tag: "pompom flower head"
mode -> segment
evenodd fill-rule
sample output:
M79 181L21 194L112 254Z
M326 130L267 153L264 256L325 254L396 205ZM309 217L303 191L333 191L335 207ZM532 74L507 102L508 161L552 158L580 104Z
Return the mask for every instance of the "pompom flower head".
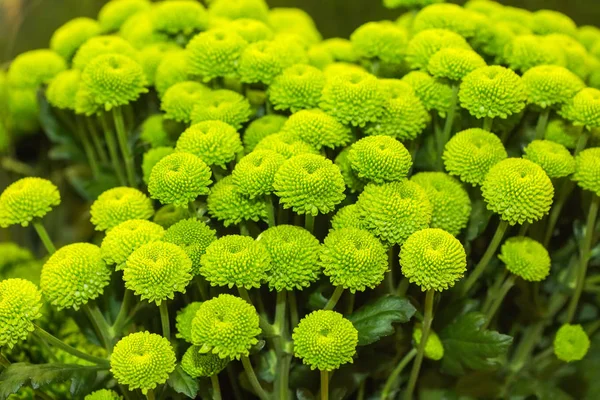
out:
M413 233L406 241L400 250L400 263L403 275L418 286L424 291L430 290L443 291L454 286L455 282L462 278L466 271L466 253L460 241L444 230L436 228L428 228Z
M140 191L136 189L127 187L117 187L103 192L91 206L90 212L91 216L91 221L95 228L100 231L109 230L125 221L133 219L148 219L153 215L154 211L150 199Z
M111 390L106 389L102 389L93 392L88 395L85 396L84 400L122 400L122 397L120 396L115 392Z
M283 126L282 130L293 134L316 149L320 150L323 147L333 148L345 145L352 141L353 137L351 129L341 123L332 116L319 109L310 109L308 110L302 110L292 114Z
M534 140L523 149L524 153L523 158L532 161L540 166L550 178L561 178L572 174L575 170L575 161L572 155L563 145L547 140Z
M397 140L388 136L368 136L358 141L352 145L348 154L348 158L353 169L359 177L371 182L380 183L405 179L412 165L412 157L404 145Z
M218 355L209 353L207 354L203 354L199 352L201 346L191 346L184 354L181 361L182 369L193 378L205 377L209 377L217 374L225 368L229 362L229 358L220 358Z
M272 134L278 133L282 128L288 117L276 114L268 114L253 121L246 127L243 137L243 143L247 154L254 150L255 146L264 138Z
M263 198L259 198L251 199L250 197L243 194L240 189L234 182L232 176L228 176L218 181L212 188L207 200L208 213L213 217L223 222L226 227L235 224L248 220L257 221L267 218L267 205Z
M66 308L72 308L76 309L101 295L105 287L109 284L111 271L102 258L100 247L87 243L75 243L63 247L58 250L47 260L42 269L40 280L40 286L45 299L60 310Z
M346 185L350 192L354 193L361 192L366 184L356 173L353 169L350 161L348 156L351 146L349 146L342 150L335 159L335 164L339 167L343 177Z
M227 163L234 160L237 154L241 153L243 149L242 143L240 137L235 128L224 122L217 120L210 120L197 123L184 131L179 138L176 145L176 151L194 154L209 166L216 165L225 168Z
M185 207L200 195L208 194L209 191L208 186L212 183L211 179L211 171L205 163L198 157L192 154L183 152L177 152L163 158L156 164L152 170L149 181L148 188L151 197L157 199L163 204L172 204L179 207Z
M324 73L318 69L312 66L304 64L296 64L286 69L279 75L275 77L269 88L268 94L271 102L275 110L291 110L293 113L303 109L308 109L317 107L321 99L321 94L325 85L326 79Z
M445 78L454 81L459 81L472 71L479 68L485 67L486 63L482 57L474 51L462 48L451 48L442 49L433 55L429 60L427 69L430 74L437 78Z
M297 214L308 214L314 216L320 213L328 213L345 198L344 192L345 188L344 180L338 167L331 161L320 155L303 154L291 158L285 161L276 173L273 185L275 192L284 208L292 208Z
M250 348L258 342L257 335L261 333L258 314L253 306L242 299L228 294L222 294L201 304L192 323L192 339L194 344L200 346L199 353L212 353L223 359L232 358L238 359L242 356L248 356Z
M286 159L303 154L318 154L318 151L312 146L298 137L294 132L282 131L278 133L269 135L261 140L255 147L255 150L270 150L283 155Z
M138 248L145 244L161 240L165 233L164 228L155 223L141 219L132 219L121 223L106 233L101 245L101 253L102 257L107 264L116 264L116 270L122 269L123 265L129 256Z
M579 127L571 125L568 121L566 121L561 118L555 118L549 120L545 134L545 139L562 145L569 149L575 149L581 132Z
M472 128L460 132L451 138L446 145L444 150L443 157L445 167L449 174L456 176L462 181L470 184L474 186L482 184L488 171L497 163L507 158L507 153L500 139L492 133L478 128Z
M600 196L600 148L596 147L592 148L586 149L579 153L576 159L575 172L573 178L581 188L592 192L599 196Z
M545 65L555 65L564 66L566 62L564 53L556 43L547 38L529 34L515 36L505 44L503 51L502 57L510 68L516 71L525 72L534 67Z
M163 239L166 242L175 244L182 248L188 256L192 262L192 268L191 272L194 276L200 274L201 258L209 245L217 239L215 230L211 229L206 223L192 218L180 221L168 228Z
M102 7L98 15L98 20L103 31L108 32L117 31L128 18L141 11L144 11L150 9L151 5L150 1L146 0L111 0Z
M169 53L174 52L181 51L181 47L174 43L168 42L159 42L144 47L139 54L138 60L144 71L146 79L149 85L154 85L156 72L160 64Z
M439 51L444 48L457 48L466 50L470 50L470 46L462 36L449 30L443 29L427 29L415 34L408 43L406 51L406 60L412 69L426 70L429 64L430 58Z
M575 37L577 33L577 27L574 21L566 15L556 11L542 9L533 13L532 24L532 29L535 33L543 35L554 33L563 33Z
M0 281L0 346L7 346L12 349L20 340L25 340L30 332L34 330L33 321L41 317L40 310L42 306L42 301L41 294L37 287L31 282L26 279L8 279Z
M249 120L252 113L250 104L246 98L238 93L230 90L219 90L208 93L196 102L191 113L191 119L194 124L206 121L216 120L224 122L232 126L236 129L240 129L244 123Z
M50 39L50 48L69 62L79 47L89 39L99 34L100 32L100 24L91 18L82 17L75 18L65 23L55 31Z
M227 77L235 75L240 56L247 43L241 36L234 31L220 28L200 33L193 38L187 45L186 50L189 61L189 73L200 76L205 81L209 81L214 78L219 77Z
M184 250L175 244L157 241L142 245L129 256L123 269L123 278L126 287L142 298L158 305L163 301L173 298L176 292L185 293L186 287L192 278L192 262Z
M248 289L260 287L261 282L267 280L267 275L271 267L271 261L269 253L261 242L255 241L252 237L236 235L228 235L220 238L209 245L201 259L200 273L214 286L242 287Z
M562 116L571 121L578 126L583 126L588 129L591 129L600 127L600 90L593 88L584 88L571 99L571 101L564 106L560 113Z
M190 213L188 208L183 208L177 207L171 204L172 205L166 205L162 207L157 211L153 217L153 221L161 226L166 229L178 222L189 217Z
M443 344L438 335L434 332L430 330L424 352L426 357L432 360L437 361L442 359L444 355L444 349ZM417 347L420 345L422 337L422 328L420 325L416 325L413 331L413 339Z
M209 23L208 13L202 4L195 2L176 0L155 4L151 11L150 15L153 23L154 29L160 32L164 32L170 35L178 35L176 34L190 35L198 31L205 30Z
M253 43L262 40L271 40L274 34L271 28L265 23L255 19L247 18L241 18L229 22L226 26L227 29L231 29L237 33L249 43Z
M192 323L197 311L201 307L202 302L192 302L187 305L181 310L177 313L176 320L176 326L177 332L175 337L183 339L188 343L192 343L192 338L191 334L192 330Z
M27 177L19 180L6 187L0 196L0 227L5 227L18 224L26 227L35 218L42 218L56 206L60 204L61 200L60 194L57 187L50 181L42 178L32 177Z
M341 208L340 208L332 218L331 223L332 229L355 228L364 229L363 224L361 216L357 204L350 204Z
M313 312L302 319L293 332L294 352L295 356L302 359L303 363L314 369L318 369L322 371L332 371L337 369L343 364L352 363L358 342L358 332L351 322L335 311L318 310Z
M553 344L554 352L558 359L565 362L579 361L584 358L588 351L590 346L590 341L587 334L581 325L564 324L560 327L555 336Z
M570 101L585 85L581 79L565 68L560 66L543 65L531 68L523 74L522 81L525 86L528 99L528 103L533 104L542 108L553 107L558 107Z
M294 62L293 58L289 58L288 52L285 48L286 42L278 40L271 41L260 41L250 44L245 48L240 57L238 71L241 81L247 83L262 83L269 85L273 82L274 78L279 75L288 67L292 66Z
M285 160L284 156L269 150L256 150L245 156L237 163L231 175L233 182L245 196L253 198L270 194L273 190L273 183L277 172Z
M211 2L209 10L211 15L231 19L250 18L265 22L267 22L269 10L265 0L215 0Z
M120 340L115 346L110 361L111 371L118 383L129 386L129 390L141 389L143 394L166 382L170 374L175 368L176 359L174 350L168 340L162 336L145 331L131 334Z
M144 153L142 163L143 180L147 184L149 183L149 179L153 168L160 160L174 152L174 149L171 147L164 147L162 146L153 148Z
M52 50L44 49L27 51L19 55L11 62L7 77L8 82L13 88L28 89L35 89L40 85L49 81L60 72L67 68L65 60L58 54Z
M182 50L180 51L172 51L165 55L162 61L158 64L154 79L154 85L160 97L164 96L166 90L177 83L188 81L191 77L189 66L188 52Z
M362 25L355 30L350 37L351 42L354 49L359 56L368 59L378 59L386 63L399 64L404 60L404 53L405 47L408 41L408 35L401 27L389 21L382 21L380 22L369 22Z
M164 114L152 114L141 124L140 140L145 143L149 144L151 148L168 146L172 145L172 142L168 132L164 125Z
M77 93L80 87L81 79L81 73L77 70L65 70L55 76L50 82L46 90L46 98L51 105L57 108L61 109L76 110L76 103Z
M403 77L402 80L412 86L416 95L421 101L427 110L436 110L440 116L444 117L450 108L452 103L452 90L451 86L441 80L436 79L425 72L419 71L412 71Z
M507 239L502 246L498 257L506 266L507 270L527 281L534 282L538 282L543 280L550 274L551 259L547 251L542 244L526 236L518 236Z
M463 37L468 38L474 35L476 30L476 22L471 13L467 12L464 8L454 4L432 4L425 7L417 13L413 22L413 31L418 32L429 29L446 29L455 32Z
M192 81L183 81L175 84L167 89L161 99L161 108L165 113L165 118L171 119L180 122L189 123L191 120L191 114L195 104L199 102L209 94L210 90L202 84Z
M488 172L482 185L482 193L488 209L500 215L500 218L511 225L520 224L527 222L532 223L539 220L548 213L553 200L554 189L549 177L541 167L529 160L514 158L508 158L494 165Z
M73 59L73 68L83 71L91 61L100 56L109 54L126 56L136 61L138 53L136 49L129 43L121 37L112 35L100 36L93 37L80 46Z

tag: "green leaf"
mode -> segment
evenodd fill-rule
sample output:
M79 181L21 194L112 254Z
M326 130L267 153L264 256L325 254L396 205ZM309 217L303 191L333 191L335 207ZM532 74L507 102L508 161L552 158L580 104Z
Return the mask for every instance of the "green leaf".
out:
M473 240L482 234L486 229L488 225L490 219L492 215L491 211L487 209L486 203L480 198L479 198L472 202L472 208L470 218L466 232L466 240L469 242Z
M311 391L305 388L300 388L296 390L296 396L298 400L315 400L315 396L313 395Z
M394 333L393 323L405 323L409 321L414 314L416 310L409 300L402 297L390 295L386 295L371 302L363 306L348 317L358 331L358 346L364 346L376 342L382 337L388 336Z
M45 97L38 92L39 116L40 124L46 135L52 143L61 144L74 143L73 136L63 126L59 121Z
M171 374L168 379L167 384L176 392L184 395L192 399L196 398L197 394L200 389L199 384L197 380L191 377L182 369L180 365L177 365L175 369Z
M468 369L479 370L485 370L493 368L498 365L498 358L504 356L512 342L512 337L489 330L482 330L485 320L485 316L477 312L471 312L457 318L454 322L441 331L440 336L444 346L445 354L441 364L444 372L454 375L464 375Z
M263 381L273 383L277 374L277 356L274 350L270 350L259 353L257 366L256 371L258 378Z

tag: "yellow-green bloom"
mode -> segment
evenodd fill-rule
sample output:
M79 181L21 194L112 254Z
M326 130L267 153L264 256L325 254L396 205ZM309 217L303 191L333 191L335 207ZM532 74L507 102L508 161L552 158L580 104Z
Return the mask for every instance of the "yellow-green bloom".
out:
M222 221L226 227L234 224L238 224L246 220L259 221L267 218L267 205L263 198L257 198L253 199L243 194L238 186L234 182L232 176L228 176L215 183L210 192L207 199L207 205L209 214L218 220Z
M147 151L143 156L142 165L143 179L146 184L148 184L151 173L154 167L160 160L174 152L174 149L171 147L156 147Z
M593 148L585 149L576 157L575 172L573 178L581 188L592 192L600 196L600 148L595 147Z
M426 357L432 360L438 361L442 359L444 355L444 349L443 344L437 334L430 329L424 352L425 356ZM413 334L413 339L417 348L419 346L422 338L422 328L420 324L414 327Z
M73 68L83 71L91 61L100 56L110 54L123 56L127 56L133 60L136 60L138 56L137 50L129 43L121 37L112 35L107 35L103 36L96 36L91 38L81 45L77 51L73 59Z
M36 286L30 281L22 279L7 279L0 281L0 346L7 346L12 349L19 341L27 339L30 332L34 330L33 321L41 317L42 297L40 292Z
M352 145L348 154L348 158L353 170L357 173L358 177L370 182L381 183L393 181L399 181L405 179L412 165L412 157L404 145L397 140L388 136L368 136L358 141Z
M183 339L188 343L192 343L192 338L191 334L192 330L192 323L197 311L201 307L202 302L192 302L185 306L184 308L177 312L176 321L176 328L177 330L176 337Z
M289 109L294 113L303 109L309 109L317 107L321 99L321 94L326 82L325 74L318 69L312 66L304 64L296 64L285 69L281 74L276 76L270 86L268 92L269 98L275 110L285 110Z
M182 248L188 256L192 262L192 268L191 272L194 276L200 274L201 258L205 253L208 246L217 239L216 235L216 231L212 229L205 223L196 219L190 218L178 222L169 227L166 232L163 241L175 244Z
M282 127L282 131L288 132L296 136L316 149L320 149L323 147L328 147L333 148L346 145L352 141L354 137L350 127L343 124L330 115L320 109L316 108L315 109L303 110L294 113L290 116Z
M446 29L427 29L415 34L408 43L406 51L406 60L412 69L426 70L428 66L431 57L443 48L457 48L469 50L470 46L462 36L456 33Z
M109 230L125 221L133 219L148 219L153 215L154 211L152 204L149 198L140 191L136 189L128 187L117 187L103 192L91 206L90 211L92 224L100 231Z
M117 31L128 18L139 12L150 9L151 5L150 1L146 0L111 0L102 7L98 15L98 20L103 31L108 32Z
M236 129L240 129L250 118L253 113L249 102L245 97L238 93L230 90L223 89L210 92L205 94L194 103L190 116L193 124L197 124L201 122L217 120L224 122L232 126Z
M555 336L553 344L554 352L558 359L567 362L578 361L584 358L588 351L590 346L590 341L588 335L583 329L581 325L564 324L560 327Z
M209 377L217 374L225 368L229 362L229 358L221 358L217 355L212 353L206 354L200 353L201 346L191 346L184 354L181 363L182 369L193 378L205 377Z
M534 140L523 149L524 154L523 158L532 161L542 167L550 178L561 178L572 174L575 170L575 160L567 148L560 144L549 140Z
M27 177L19 180L6 187L0 196L0 227L5 227L18 224L26 227L35 218L42 218L56 206L60 205L61 199L60 194L57 187L50 181L42 178L32 177Z
M141 219L132 219L121 223L106 233L100 248L102 257L107 264L115 264L117 270L121 269L128 258L136 249L147 243L158 241L162 239L165 233L164 228L155 223Z
M368 59L378 59L384 62L398 64L402 63L404 59L405 50L408 40L408 34L400 27L390 21L382 21L380 22L369 22L362 25L355 30L350 37L351 42L354 49L359 56Z
M84 17L78 17L67 22L60 27L55 31L50 39L50 48L64 58L65 60L70 61L73 56L80 46L92 37L97 36L100 32L100 26L98 22L90 18Z
M498 257L505 265L507 270L527 281L534 282L538 282L544 280L550 273L551 260L548 252L542 244L526 236L518 236L507 239L502 246Z
M243 141L246 153L250 153L262 139L272 134L278 133L282 128L288 117L276 114L268 114L253 121L247 126L243 135Z
M240 57L248 43L239 35L235 31L219 28L200 33L193 38L188 44L186 48L190 73L200 76L205 81L209 81L213 78L235 76Z
M20 54L11 62L7 77L9 85L15 88L24 89L34 89L45 83L49 82L53 77L67 68L65 60L58 54L52 50L44 49L27 51Z

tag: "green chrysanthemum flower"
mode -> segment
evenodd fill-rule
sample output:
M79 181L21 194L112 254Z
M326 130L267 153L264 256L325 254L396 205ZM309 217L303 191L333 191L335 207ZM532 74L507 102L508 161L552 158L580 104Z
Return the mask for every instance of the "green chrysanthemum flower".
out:
M461 181L468 183L474 186L482 184L489 170L497 163L507 158L507 153L500 139L494 134L478 128L471 128L458 133L446 144L443 155L444 164L446 169L451 175L458 176Z
M192 323L195 316L202 303L203 302L193 302L190 303L177 313L176 320L176 328L177 330L176 337L184 340L189 343L192 343Z
M585 85L581 79L564 67L545 65L531 68L523 74L522 81L525 86L528 99L528 103L537 105L542 108L561 106L571 100Z
M255 19L245 18L241 18L230 22L225 27L234 31L247 41L249 44L263 40L270 40L273 38L274 34L270 27L265 24L265 23Z
M518 113L524 109L527 98L525 87L520 77L512 71L506 68L498 66L493 66L489 67L484 67L473 71L464 78L460 86L459 95L460 102L463 108L467 109L472 115L478 118L486 117L491 118L499 117L505 119L509 116Z
M589 55L585 47L575 39L573 37L558 33L549 35L546 38L560 48L564 54L566 67L582 79L586 79L590 72L588 59Z
M412 165L412 157L404 145L397 140L388 136L368 136L353 144L348 154L348 159L359 178L376 183L382 183L390 181L399 181L405 179Z
M187 45L186 50L189 60L189 70L192 74L201 76L205 82L217 77L224 77L235 76L242 51L246 48L247 42L239 35L235 31L218 28L201 33L195 36Z
M555 43L547 38L533 35L518 35L506 44L502 56L510 68L517 71L524 72L536 66L545 65L555 65L564 66L566 62L564 54L559 46Z
M91 38L80 46L73 59L73 68L83 71L91 61L100 56L109 54L126 56L134 60L136 60L138 56L137 50L123 38L116 36L97 36Z
M574 149L576 145L581 132L580 128L572 125L560 118L556 118L550 120L547 126L545 136L545 140L553 141L564 146L568 149Z
M91 38L100 34L100 24L91 18L81 17L78 18L75 18L65 23L55 31L50 39L50 48L69 62L73 56L81 45Z
M151 148L172 146L172 142L164 125L164 118L162 114L155 114L148 117L141 125L140 140L145 143L149 144Z
M581 325L576 325L564 324L558 330L554 339L553 346L556 357L560 360L566 362L578 361L584 358L588 351L590 346L590 341L588 336Z
M271 257L272 267L268 274L267 280L271 289L276 291L287 290L302 290L318 279L321 267L317 264L320 250L320 243L311 233L300 227L289 225L279 225L262 232L257 241L264 245Z
M565 105L559 113L565 118L571 121L578 126L585 126L587 129L600 128L600 90L592 88L584 88L572 98L570 102Z
M299 111L291 115L283 126L282 130L293 134L316 149L320 149L323 147L328 147L333 148L345 145L352 141L353 137L351 129L340 122L330 115L319 109L311 109Z
M600 30L598 27L590 25L585 25L578 28L577 38L581 44L585 46L588 51L592 49L596 43L600 43Z
M47 260L42 269L40 280L40 286L45 299L60 310L66 308L72 308L76 309L101 295L105 287L109 284L111 271L102 258L100 247L87 243L75 243L63 247L58 250Z
M331 220L332 229L355 228L360 229L364 229L364 226L358 206L355 204L350 204L339 209L334 215Z
M34 89L44 83L48 82L55 76L67 68L65 60L58 54L52 50L44 49L27 51L19 55L11 62L7 77L8 82L11 87L21 89Z
M464 4L464 8L470 10L478 12L489 16L501 11L503 7L502 4L492 0L469 0Z
M34 177L27 177L19 180L6 187L0 196L0 222L0 226L5 228L11 225L19 224L27 227L34 218L42 218L56 206L60 205L61 199L60 194L57 187L51 182L45 179Z
M476 31L477 23L471 13L459 6L454 4L432 4L422 9L415 17L413 23L413 28L414 32L419 32L431 29L445 29L456 33L466 38L473 37Z
M520 224L527 222L532 223L539 220L547 214L552 204L554 193L554 188L548 176L540 166L528 160L515 158L508 158L494 165L488 172L482 185L482 193L488 209L500 215L500 218L511 225Z
M393 9L396 8L417 8L424 7L431 4L438 3L445 1L446 0L383 0L383 5L387 8Z
M229 362L229 358L221 358L217 355L213 354L203 354L199 352L201 348L200 346L191 346L184 354L181 361L182 369L193 378L206 377L214 376L223 370Z
M408 43L406 50L406 59L411 68L416 69L426 70L428 66L430 58L440 50L444 48L457 48L470 50L470 46L461 35L445 29L428 29L414 35Z
M323 69L325 76L329 79L342 74L355 73L367 73L367 71L364 67L354 64L342 62L335 62L328 65Z
M103 192L91 206L90 212L91 216L91 221L95 228L100 231L109 230L125 221L135 219L148 219L153 215L154 211L152 204L149 198L140 191L136 189L128 187L117 187Z
M128 258L123 268L123 278L126 287L149 302L155 302L158 306L163 301L174 298L176 292L185 293L186 287L192 278L192 262L183 249L176 244L157 241L155 242L147 243L137 248Z
M285 161L276 174L273 186L276 194L284 208L292 208L297 214L308 214L315 216L320 213L327 213L333 210L345 197L344 193L345 187L344 180L338 167L331 160L319 155L304 154L290 158Z
M445 78L454 81L460 81L468 74L476 69L485 67L486 63L482 57L474 51L462 48L444 48L432 55L429 61L427 69L430 74L436 78Z
M248 45L241 55L239 62L238 71L241 81L247 83L263 83L267 85L271 84L274 78L282 73L287 68L293 65L295 60L288 57L289 53L285 48L286 42L278 40L272 41L259 41Z
M191 113L191 117L192 123L196 124L202 122L215 120L224 122L232 126L236 129L240 129L250 118L252 114L250 103L245 97L236 92L224 89L210 92L205 95L197 101L195 103Z
M273 190L273 183L277 172L285 160L284 156L269 150L256 150L245 156L238 162L231 175L233 184L237 186L243 195L253 198L270 194Z
M462 278L466 271L466 254L461 242L445 230L434 228L428 228L413 233L406 241L400 250L400 263L403 275L412 283L416 284L424 291L431 290L442 291L454 286L455 282Z
M119 31L119 35L134 47L140 49L153 44L162 43L166 43L170 41L169 36L164 33L155 30L151 15L151 11L149 8L148 10L139 12L127 18L120 27Z
M172 86L178 83L190 80L188 52L184 51L174 51L165 55L162 61L158 66L156 71L154 83L157 91L161 97L164 96L165 92Z
M39 108L36 89L21 89L9 88L7 99L7 105L8 115L11 120L7 121L11 130L13 129L17 132L28 133L36 132L39 128Z
M278 133L269 135L261 140L256 146L254 150L270 150L282 155L287 159L298 155L307 154L318 154L317 150L309 144L300 139L297 135L291 132L283 131Z
M250 348L258 342L257 335L261 333L259 326L259 318L255 308L242 299L228 294L222 294L217 297L203 303L197 312L192 324L192 338L195 345L200 346L199 353L210 353L218 355L221 359L230 358L238 359L242 356L248 356Z
M84 400L122 400L122 396L120 396L115 392L111 390L103 389L92 392L88 395L85 396Z
M402 244L414 232L428 227L431 221L433 208L424 190L416 183L404 179L404 181L387 183L381 185L369 184L360 195L356 204L364 228L370 231L387 245Z
M193 154L182 152L176 152L161 159L153 168L149 179L148 190L152 198L157 199L163 204L172 204L179 207L187 207L188 203L196 199L198 196L208 194L209 190L208 188L211 183L211 171L207 165L198 157Z
M173 0L165 2L161 2L153 6L150 13L155 30L172 35L182 34L189 35L206 29L209 23L209 17L207 12L203 5L194 1Z
M178 222L189 217L189 212L188 208L181 208L170 204L162 207L156 212L153 218L153 221L161 226L166 229Z
M270 9L268 17L268 24L276 33L296 33L302 36L304 40L312 44L320 42L322 37L317 28L314 21L308 13L299 8L283 8L279 7Z
M418 71L413 71L404 76L402 80L410 85L414 90L416 95L428 111L434 110L437 111L440 116L445 117L452 104L452 90L451 86L440 80L434 78L424 72Z
M40 310L42 306L41 294L37 287L30 281L23 279L8 279L0 281L0 346L7 346L12 349L19 341L26 340L30 332L34 330L33 321L41 317Z
M118 383L129 386L129 390L141 389L143 394L166 382L170 374L175 368L176 359L174 350L168 340L162 336L145 331L131 334L120 340L115 346L110 361L111 371Z
M192 262L192 275L199 275L201 263L201 259L209 245L217 239L216 232L203 222L195 219L187 219L178 222L170 227L166 231L163 241L175 244L182 248L188 256Z
M194 154L209 166L216 165L225 168L226 164L235 159L237 154L241 153L243 149L239 135L233 126L218 120L206 120L208 121L196 123L182 133L177 142L176 151Z
M112 0L103 6L98 15L98 20L103 31L108 32L117 31L128 18L139 12L150 9L151 5L150 1L146 0Z
M352 147L350 146L343 149L338 155L335 159L335 164L339 167L343 177L344 181L350 192L355 193L360 192L363 190L365 183L362 179L358 177L355 171L353 170L352 165L348 157L348 155Z
M275 77L268 91L269 98L276 110L286 110L290 109L293 113L303 109L308 109L317 107L321 99L321 94L326 82L326 78L322 71L312 66L301 64L296 64L286 69L279 75Z
M547 251L542 244L526 236L518 236L507 239L502 246L500 254L498 257L506 266L507 270L527 281L534 282L538 282L543 280L550 274L551 259Z
M567 16L559 12L551 10L539 10L533 13L532 25L531 26L534 32L538 34L545 35L553 33L559 33L566 34L573 37L577 37L577 27L574 21Z
M263 139L268 136L279 132L287 120L287 117L276 114L269 114L252 121L245 130L243 138L244 147L247 153L252 152L258 143Z
M438 361L442 359L444 355L444 349L443 344L438 335L430 329L425 348L424 353L425 357L435 361ZM413 339L417 348L420 345L422 337L422 328L420 324L414 327L413 334Z
M12 267L16 265L25 263L33 260L34 256L28 248L21 247L17 244L13 242L0 242L0 254L2 254L2 258L0 260L0 274L5 272Z
M567 176L571 174L575 171L575 161L572 155L563 145L547 140L535 140L525 147L523 158L532 161L540 166L547 174L551 178L559 178Z
M214 0L210 2L209 12L214 16L229 19L252 18L264 22L268 21L269 10L265 0Z
M352 45L356 53L361 57L369 59L378 59L384 62L398 64L402 63L404 59L404 53L408 40L408 36L406 32L397 25L389 21L383 21L379 22L369 22L361 26L354 31L350 37Z
M382 281L388 268L387 254L384 246L377 238L367 231L355 228L332 229L324 241L324 245L321 251L319 264L323 269L325 275L329 276L332 285L348 289L353 293L357 291L364 291L367 287L373 289Z
M156 147L147 151L143 156L142 166L143 178L144 182L147 184L149 183L149 179L153 168L160 160L174 152L174 149L171 147Z
M324 87L320 107L341 122L345 124L349 124L362 127L371 122L376 122L382 114L386 98L384 91L376 77L370 74L354 72L355 73L347 73L330 78Z
M600 148L596 147L586 149L579 153L576 158L575 172L573 179L582 189L591 191L600 196Z
M223 222L224 226L234 225L246 220L258 221L267 218L267 205L263 198L252 199L242 194L238 186L234 184L232 176L227 176L217 182L212 188L207 200L208 211L211 216Z
M155 81L156 72L160 64L169 53L181 51L181 48L176 44L168 42L161 42L149 45L140 50L138 60L144 71L146 79L149 85L154 85Z
M121 223L106 233L100 248L102 257L107 264L116 264L116 270L122 269L123 265L131 254L138 248L145 244L162 240L165 233L164 228L157 224L146 220L138 219L133 219Z
M352 357L356 354L356 347L358 343L358 332L351 322L335 311L318 310L313 312L302 319L293 332L294 352L295 356L302 359L304 364L308 365L313 369L318 369L324 371L332 371L338 369L342 364L353 363Z
M46 96L48 103L59 109L76 110L76 97L80 86L81 78L80 70L66 70L56 75L50 82L46 90Z
M456 237L467 225L470 217L471 209L471 203L468 194L459 182L450 176L442 172L423 172L415 174L411 178L412 181L417 183L424 189L433 208L432 217L430 227L443 229Z

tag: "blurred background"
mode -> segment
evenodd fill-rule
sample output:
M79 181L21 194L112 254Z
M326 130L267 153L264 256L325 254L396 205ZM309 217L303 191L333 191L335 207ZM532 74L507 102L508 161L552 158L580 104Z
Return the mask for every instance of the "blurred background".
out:
M78 16L96 17L98 11L107 0L0 0L0 63L5 62L24 51L48 46L48 40L55 29L68 20ZM347 37L357 27L367 21L397 18L402 12L398 10L388 10L383 7L380 0L267 0L271 7L299 7L308 12L314 19L324 38L338 36ZM570 16L579 25L589 24L600 25L600 0L498 0L502 4L516 6L534 10L545 8L560 11ZM452 2L461 3L467 0Z

